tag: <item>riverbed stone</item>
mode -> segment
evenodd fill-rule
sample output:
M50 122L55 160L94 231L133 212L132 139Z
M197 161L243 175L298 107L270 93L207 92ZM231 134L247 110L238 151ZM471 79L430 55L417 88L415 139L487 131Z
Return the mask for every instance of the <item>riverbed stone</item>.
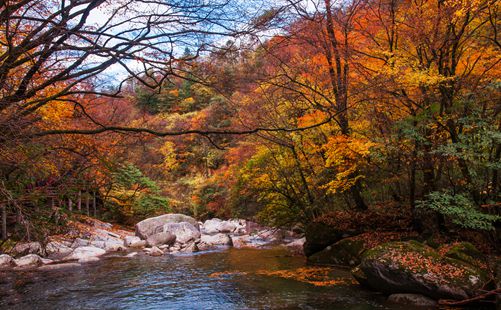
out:
M90 257L98 257L103 255L107 252L105 250L97 247L91 246L83 246L85 247L80 247L76 248L73 252L64 258L63 260L84 260Z
M463 261L444 256L434 249L430 247L415 241L407 242L391 242L380 245L366 252L363 256L359 267L360 271L366 279L366 284L375 289L389 294L400 293L410 293L421 294L436 299L465 299L476 295L489 281L489 275L487 270L472 265Z
M39 255L35 254L29 254L15 260L15 265L16 263L17 267L23 267L21 268L28 267L34 267L39 266L43 264L42 259Z
M403 304L416 306L421 307L425 307L434 309L437 305L437 303L435 300L423 295L417 294L393 294L388 297L387 301L391 303Z
M148 237L146 241L148 246L152 247L165 244L169 245L173 244L176 240L176 235L170 232L162 232L155 234Z
M106 251L112 252L125 251L126 249L124 245L123 246L123 241L119 240L110 240L104 241L98 240L95 240L91 241L90 245L95 247L100 248Z
M7 268L15 266L15 260L9 255L5 254L1 254L0 257L0 269L3 268Z
M192 241L197 241L201 235L199 230L194 226L190 223L186 222L181 222L179 223L168 223L163 226L163 231L173 234L176 238L175 241L183 244Z
M150 236L160 232L164 231L164 225L168 223L174 223L187 222L194 226L199 231L199 225L197 221L191 217L181 214L166 214L159 216L155 217L146 219L136 224L135 229L135 234L142 239L146 239Z

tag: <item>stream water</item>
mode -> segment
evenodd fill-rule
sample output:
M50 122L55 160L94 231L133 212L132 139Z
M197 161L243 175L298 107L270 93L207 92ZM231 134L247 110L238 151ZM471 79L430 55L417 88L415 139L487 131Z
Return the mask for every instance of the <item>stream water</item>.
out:
M86 264L81 267L54 271L22 271L0 273L0 309L355 309L359 310L372 309L410 309L410 307L386 304L384 296L374 292L366 291L355 284L346 270L339 269L313 268L306 266L304 258L290 255L284 249L228 249L180 256L164 256L160 257L138 256L132 258L120 257L107 257L98 262Z

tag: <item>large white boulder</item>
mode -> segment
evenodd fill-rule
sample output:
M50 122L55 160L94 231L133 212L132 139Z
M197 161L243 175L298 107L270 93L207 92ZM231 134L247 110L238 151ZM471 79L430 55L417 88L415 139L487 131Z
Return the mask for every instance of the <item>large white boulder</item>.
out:
M2 254L1 256L0 254L0 268L6 268L10 267L15 266L15 260L10 256L6 254Z
M206 234L226 233L230 233L234 232L237 228L237 226L234 221L230 220L231 221L223 221L219 219L215 218L208 220L204 222L203 228L203 232Z
M191 241L198 241L201 235L199 230L195 226L188 222L181 222L179 223L168 223L163 226L163 231L168 232L176 236L176 242L183 244L187 243Z
M199 230L198 222L191 217L181 214L167 214L155 217L146 219L136 224L135 229L135 234L142 239L146 239L150 236L164 231L164 225L168 223L173 223L188 222Z
M91 246L83 246L85 247L80 247L75 249L70 255L66 256L63 260L84 260L91 257L98 257L103 255L107 252L105 250L97 247Z
M42 258L36 254L29 254L27 255L15 260L15 264L19 267L34 267L39 266L43 264Z

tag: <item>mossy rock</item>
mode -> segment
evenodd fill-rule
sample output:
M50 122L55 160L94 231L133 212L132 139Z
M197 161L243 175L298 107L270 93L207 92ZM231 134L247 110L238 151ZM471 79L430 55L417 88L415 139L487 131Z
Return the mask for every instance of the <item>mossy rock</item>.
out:
M447 251L443 256L454 259L482 268L487 264L487 259L484 254L479 251L475 246L468 242L457 243L452 245L453 246L448 247Z
M391 242L383 244L365 252L359 265L360 273L355 277L365 279L364 283L377 290L390 294L399 293L409 293L422 294L437 299L465 299L473 296L489 282L488 271L464 261L440 255L438 251L421 243L414 241L408 242Z
M324 265L337 265L354 266L359 264L362 254L367 250L366 245L363 240L359 240L352 238L346 238L335 243L329 246L323 250L312 255L308 258L308 262L315 264Z

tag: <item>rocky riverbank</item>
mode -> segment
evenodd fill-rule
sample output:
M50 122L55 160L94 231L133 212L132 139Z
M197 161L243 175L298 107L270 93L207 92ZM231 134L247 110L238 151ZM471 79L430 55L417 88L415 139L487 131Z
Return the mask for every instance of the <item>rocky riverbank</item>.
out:
M325 239L319 239L314 236L309 235L307 230L305 249L308 254L308 263L320 265L343 266L352 268L352 275L362 286L387 294L389 302L426 306L465 304L479 302L493 306L496 296L501 294L499 272L496 279L495 266L499 264L499 257L488 257L475 248L470 242L458 242L433 247L415 240L418 236L412 233L376 232L360 233L353 236L343 236L339 233L330 233L330 237L337 240L326 246L318 242L325 242Z
M98 261L102 256L111 253L122 252L125 256L132 257L139 255L145 255L158 256L170 254L190 253L215 249L223 247L233 247L238 248L249 247L256 248L274 245L281 245L287 247L296 253L302 253L304 238L300 238L292 232L264 227L252 222L238 219L230 220L211 219L204 222L198 222L191 217L180 214L167 214L147 219L136 224L134 232L94 219L87 217L78 222L70 222L71 228L69 235L50 237L48 242L44 245L39 242L19 243L3 251L8 253L0 255L0 269L11 269L16 270L33 269L48 270L71 267L77 267L85 263Z

